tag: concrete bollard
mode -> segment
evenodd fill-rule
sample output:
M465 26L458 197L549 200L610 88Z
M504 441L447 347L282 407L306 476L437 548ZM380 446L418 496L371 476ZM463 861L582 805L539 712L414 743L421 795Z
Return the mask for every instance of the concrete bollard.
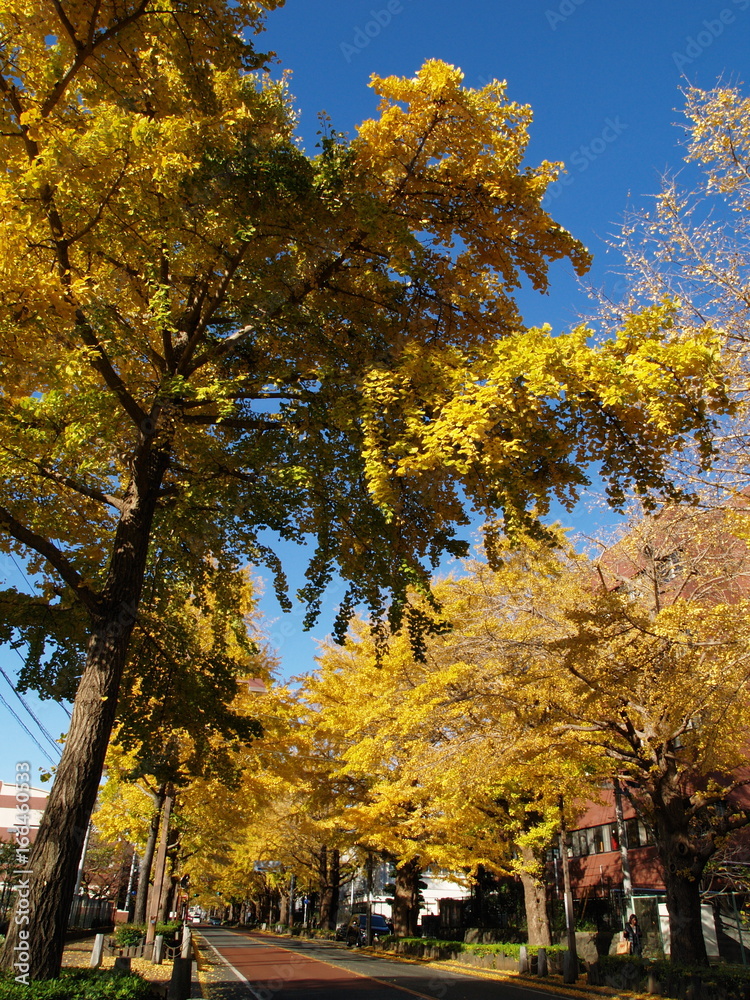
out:
M521 974L529 972L529 964L528 951L526 945L521 945L519 953L518 970Z
M546 977L548 973L547 953L545 948L538 948L538 965L537 972L540 977Z
M185 925L183 928L181 952L181 958L192 958L192 933L189 926Z
M658 979L654 973L650 972L647 979L647 984L645 992L649 994L658 995L661 993L661 985Z
M599 965L598 960L597 962L593 962L588 965L587 974L587 984L594 986L604 986L604 978Z
M192 964L192 959L186 959L179 956L175 958L171 979L167 993L167 1000L187 1000L191 992Z
M575 983L578 980L577 955L568 950L563 953L563 982L567 984Z
M105 936L104 934L97 934L95 938L90 961L90 968L99 968L101 964L102 960Z
M159 965L163 963L164 949L164 935L157 935L154 941L152 961L155 964Z

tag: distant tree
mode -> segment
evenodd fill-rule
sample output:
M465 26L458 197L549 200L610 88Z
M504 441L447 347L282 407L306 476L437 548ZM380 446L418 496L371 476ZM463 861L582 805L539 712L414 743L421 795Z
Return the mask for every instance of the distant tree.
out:
M448 639L455 666L449 707L460 692L478 726L474 738L501 743L498 765L517 769L527 787L559 770L561 785L566 774L617 775L653 835L663 868L674 962L707 962L700 915L700 881L707 864L729 835L750 823L750 811L739 793L749 782L746 751L750 722L750 658L748 651L748 549L731 536L735 515L691 509L644 521L600 561L600 587L594 566L568 552L559 556L529 549L510 552L495 572L477 566L474 578L454 584L474 610L460 632Z

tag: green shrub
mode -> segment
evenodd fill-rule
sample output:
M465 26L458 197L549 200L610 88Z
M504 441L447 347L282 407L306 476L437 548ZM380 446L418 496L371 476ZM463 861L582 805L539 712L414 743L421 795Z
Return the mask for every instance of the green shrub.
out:
M123 924L116 927L114 936L117 947L126 947L139 945L145 937L146 932L146 928L145 924Z
M6 975L0 978L0 1000L153 1000L154 996L150 984L136 974L128 974L116 973L112 970L103 970L63 969L59 979L32 982L27 986L16 982L12 977Z
M585 919L579 920L576 924L576 930L580 932L598 932L598 927L595 921L586 917Z
M520 949L523 945L516 943L503 943L481 944L467 943L463 941L452 941L430 938L397 938L388 936L380 940L387 945L399 940L410 945L442 948L462 953L479 955L500 954L516 959L520 958ZM548 955L557 952L562 952L566 950L563 945L552 945L545 948ZM536 954L539 950L539 946L526 946L528 955Z
M183 924L179 921L169 921L156 924L155 933L167 937L176 936L181 930Z
M645 988L648 975L652 974L659 980L662 996L676 998L684 997L687 989L693 979L697 977L701 981L703 995L728 1000L744 1000L750 992L750 970L739 966L686 966L674 964L668 960L649 960L639 956L601 956L598 964L608 983L617 989L637 992Z

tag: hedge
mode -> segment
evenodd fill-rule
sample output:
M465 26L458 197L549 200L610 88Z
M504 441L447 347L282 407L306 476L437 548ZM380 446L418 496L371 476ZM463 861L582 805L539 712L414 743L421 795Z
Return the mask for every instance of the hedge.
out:
M114 934L115 942L118 947L138 946L146 935L146 924L118 924ZM164 923L156 924L155 933L167 937L173 937L181 930L181 922L171 921Z
M136 974L126 974L109 970L63 969L58 979L33 981L27 986L16 982L12 977L5 975L0 978L0 1000L154 1000L155 996L148 982Z
M641 991L646 988L649 976L653 976L658 981L661 995L678 999L685 996L688 987L700 980L702 995L717 1000L746 1000L750 995L750 969L728 966L686 966L673 964L668 960L649 960L639 956L601 956L598 961L599 970L605 984L620 990Z
M478 955L501 954L517 960L520 958L520 950L523 945L516 943L469 943L462 941L453 941L431 938L411 938L407 937L399 938L389 936L381 939L382 943L386 945L399 941L410 945L439 948L461 953ZM566 950L564 946L558 945L551 945L544 948L547 954L561 953ZM526 945L528 956L535 955L539 950L540 946Z

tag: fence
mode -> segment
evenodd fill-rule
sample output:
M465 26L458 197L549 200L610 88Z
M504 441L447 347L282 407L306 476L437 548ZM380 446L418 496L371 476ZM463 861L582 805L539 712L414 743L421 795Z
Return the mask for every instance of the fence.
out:
M91 898L82 894L73 898L69 914L68 929L93 929L109 926L114 922L115 900ZM15 887L11 882L0 883L0 927L4 927L7 923L15 900Z
M114 920L115 902L107 899L94 899L81 895L74 897L69 914L68 929L93 929L111 925Z

